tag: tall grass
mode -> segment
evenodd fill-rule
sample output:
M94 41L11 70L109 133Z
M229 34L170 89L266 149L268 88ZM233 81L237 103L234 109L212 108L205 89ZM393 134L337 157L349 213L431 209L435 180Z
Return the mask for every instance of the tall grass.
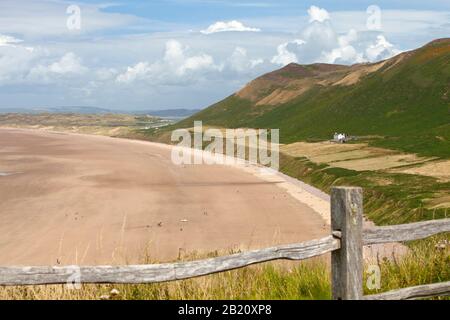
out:
M407 255L398 260L386 261L380 262L382 273L382 287L380 291L384 291L418 285L428 284L440 282L450 281L450 248L447 234L433 237L425 241L416 241L410 244L410 249Z
M186 300L190 299L211 300L236 299L248 300L252 299L271 300L283 299L288 300L331 299L329 261L321 258L298 263L294 262L276 262L257 265L233 271L187 280L157 284L127 285L83 285L80 290L70 290L64 285L13 287L0 287L0 299L99 299L103 296L112 299L141 299L164 300L169 299ZM441 236L432 239L411 244L409 253L400 259L395 259L378 261L381 271L381 289L374 291L365 288L365 294L372 294L405 287L438 282L450 281L450 251L448 246L444 249L435 247L447 237ZM110 294L112 289L117 289L119 293L116 297Z

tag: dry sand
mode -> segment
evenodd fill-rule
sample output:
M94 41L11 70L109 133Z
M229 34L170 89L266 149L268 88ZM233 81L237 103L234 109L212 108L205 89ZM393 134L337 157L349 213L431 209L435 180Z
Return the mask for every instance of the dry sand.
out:
M181 253L196 251L207 252L218 250L258 248L278 244L300 242L329 235L329 228L324 219L329 211L326 198L315 189L300 184L296 185L281 175L266 174L253 168L242 169L231 166L209 165L177 166L171 162L171 147L153 143L94 136L15 129L0 129L0 253L0 265L111 264L141 262L142 255L146 249L153 260L164 261L174 259Z

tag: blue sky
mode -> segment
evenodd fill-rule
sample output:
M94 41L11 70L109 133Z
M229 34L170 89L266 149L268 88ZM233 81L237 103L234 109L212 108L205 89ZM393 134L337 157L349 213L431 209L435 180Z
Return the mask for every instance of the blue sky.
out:
M118 1L2 0L0 4L0 107L30 107L82 105L126 109L202 108L233 93L255 77L293 62L304 64L318 62L348 64L375 62L423 45L434 39L450 36L450 0L416 1L367 1L363 0L333 1L195 0ZM81 14L66 11L70 5L76 5ZM68 18L71 23L79 20L79 27L68 28Z
M167 21L197 22L199 19L205 21L210 21L218 19L232 19L263 16L278 15L282 16L291 15L297 11L297 14L304 12L312 5L314 5L325 8L330 11L361 10L365 10L368 6L375 4L385 9L406 9L404 8L419 10L450 10L450 1L431 1L415 0L407 1L403 0L375 1L358 0L346 1L332 0L311 2L295 0L273 1L256 0L252 1L214 0L158 0L154 1L132 0L125 1L111 1L110 4L117 4L105 10L111 12L129 13L134 15L151 19L161 19ZM95 1L82 1L85 3L98 3Z

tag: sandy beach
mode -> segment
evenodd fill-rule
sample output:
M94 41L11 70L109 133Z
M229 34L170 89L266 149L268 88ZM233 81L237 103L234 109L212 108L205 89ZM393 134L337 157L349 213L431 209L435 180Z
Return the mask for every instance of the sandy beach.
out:
M239 168L234 166L208 165L176 166L171 162L171 146L146 142L85 135L48 132L22 129L0 129L0 265L51 265L140 263L145 253L154 261L169 261L192 251L205 252L256 248L315 239L329 234L326 218L328 207L327 200L319 192L278 175L265 175L252 168Z

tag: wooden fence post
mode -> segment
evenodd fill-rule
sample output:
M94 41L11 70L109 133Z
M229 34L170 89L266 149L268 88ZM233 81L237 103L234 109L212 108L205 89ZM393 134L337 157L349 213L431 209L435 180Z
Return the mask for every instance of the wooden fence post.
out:
M336 187L331 189L331 227L333 234L340 235L341 241L341 249L332 252L332 268L332 298L336 300L357 300L363 298L363 243L362 239L363 205L363 196L361 188L351 187Z

